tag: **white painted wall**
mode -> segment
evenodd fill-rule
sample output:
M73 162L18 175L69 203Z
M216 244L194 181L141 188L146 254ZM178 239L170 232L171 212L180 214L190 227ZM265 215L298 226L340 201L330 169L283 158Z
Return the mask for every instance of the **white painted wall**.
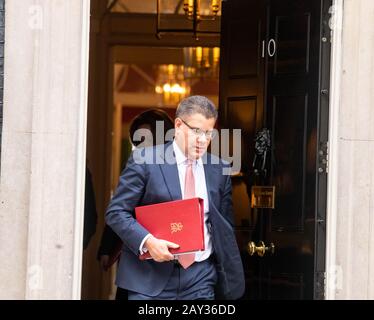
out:
M86 113L88 62L89 16L89 0L6 0L6 13L4 119L2 147L0 193L0 299L80 299L84 193Z
M330 149L329 198L327 250L327 269L328 273L327 284L327 299L374 299L374 0L344 0L341 40L337 35L335 45L341 52L335 52L334 60L337 70L333 71L332 104L330 131Z

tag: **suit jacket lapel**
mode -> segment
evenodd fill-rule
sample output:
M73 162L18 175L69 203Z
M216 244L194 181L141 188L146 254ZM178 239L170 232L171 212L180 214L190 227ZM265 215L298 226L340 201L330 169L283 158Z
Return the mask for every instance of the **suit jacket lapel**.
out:
M182 195L181 190L178 169L177 164L176 164L174 152L170 153L170 156L172 153L172 159L169 159L171 157L167 157L168 159L165 159L165 154L168 148L173 148L171 143L166 143L165 146L165 152L159 156L163 157L162 158L162 163L159 165L169 192L170 196L172 200L178 200L182 199ZM173 150L169 150L170 152Z
M213 191L216 186L217 188L217 184L215 180L216 175L215 168L211 163L210 161L210 157L208 153L205 153L203 157L204 169L206 184L209 204L213 204ZM210 211L212 211L211 209L210 207Z

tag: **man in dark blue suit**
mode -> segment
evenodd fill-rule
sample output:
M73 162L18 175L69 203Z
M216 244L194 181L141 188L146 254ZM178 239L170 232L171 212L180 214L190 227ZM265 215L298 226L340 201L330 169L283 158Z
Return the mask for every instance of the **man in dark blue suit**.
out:
M228 173L229 165L218 158L206 152L214 134L214 128L217 118L216 108L210 100L201 96L193 96L183 100L177 108L175 123L175 139L167 144L135 150L130 157L126 167L122 173L117 189L107 209L106 222L118 235L124 243L123 250L118 268L116 283L118 287L129 290L129 300L174 299L238 299L244 294L244 272L233 228L233 222L231 188L231 179ZM204 200L205 222L204 234L205 238L205 250L197 253L176 258L169 252L169 248L175 248L179 245L155 237L137 222L134 216L134 207L187 198L192 196L200 197ZM141 261L138 256L148 251L153 259Z

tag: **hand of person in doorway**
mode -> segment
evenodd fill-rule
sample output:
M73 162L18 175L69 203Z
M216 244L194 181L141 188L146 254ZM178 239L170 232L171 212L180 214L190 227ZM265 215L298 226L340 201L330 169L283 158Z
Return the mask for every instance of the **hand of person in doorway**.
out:
M102 270L104 271L108 271L108 265L107 267L109 260L109 255L101 255L100 258L100 265Z

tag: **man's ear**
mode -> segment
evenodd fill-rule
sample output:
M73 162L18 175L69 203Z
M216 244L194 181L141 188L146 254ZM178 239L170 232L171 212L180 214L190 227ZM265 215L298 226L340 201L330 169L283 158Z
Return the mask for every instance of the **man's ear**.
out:
M182 123L181 119L177 118L176 118L174 122L175 126L175 128L180 128L182 124Z

